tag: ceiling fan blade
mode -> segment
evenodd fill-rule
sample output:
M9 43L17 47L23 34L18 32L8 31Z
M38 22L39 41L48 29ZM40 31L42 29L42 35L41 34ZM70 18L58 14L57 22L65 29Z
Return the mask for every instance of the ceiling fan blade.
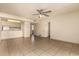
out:
M45 9L37 9L37 11L41 11L40 12L44 10Z
M53 11L50 10L48 11L42 12L45 13L51 13Z
M36 11L40 14L41 14L41 11L39 10Z
M41 14L42 14L42 13L44 9L37 9L38 13Z
M40 11L43 11L45 9L40 9Z
M44 16L49 17L49 15L45 14L43 14Z
M38 14L31 14L34 15L40 15Z

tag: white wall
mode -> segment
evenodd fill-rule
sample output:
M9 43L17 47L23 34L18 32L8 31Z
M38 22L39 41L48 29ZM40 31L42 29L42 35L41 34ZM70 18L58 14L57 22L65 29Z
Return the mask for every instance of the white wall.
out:
M78 43L79 43L79 12L75 12L73 13L67 14L59 16L55 16L54 19L51 20L51 33L50 31L51 35L51 39L55 39L69 42Z

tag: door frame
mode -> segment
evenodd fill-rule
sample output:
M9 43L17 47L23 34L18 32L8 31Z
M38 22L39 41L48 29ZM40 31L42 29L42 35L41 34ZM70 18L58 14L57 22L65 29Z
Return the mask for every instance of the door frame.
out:
M48 37L50 40L50 22L48 22Z
M34 23L30 23L30 37L31 37L33 33L32 28L33 25L34 27Z

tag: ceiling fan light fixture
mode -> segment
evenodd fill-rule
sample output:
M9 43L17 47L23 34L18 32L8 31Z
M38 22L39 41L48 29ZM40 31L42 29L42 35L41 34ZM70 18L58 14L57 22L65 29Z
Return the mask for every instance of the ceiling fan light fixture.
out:
M42 16L43 15L39 15L40 19Z
M43 10L45 9L37 9L36 12L37 10L38 14L32 14L34 15L38 15L39 19L40 18L44 16L49 17L48 13L49 13L53 12L51 10L45 11Z
M40 18L44 17L45 16L40 14L39 17Z

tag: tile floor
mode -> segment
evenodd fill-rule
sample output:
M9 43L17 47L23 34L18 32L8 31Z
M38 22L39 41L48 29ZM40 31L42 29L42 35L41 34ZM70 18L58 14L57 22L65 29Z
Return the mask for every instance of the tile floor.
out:
M53 40L49 40L48 38L41 38L35 37L34 40L35 38L34 42L32 39L28 38L20 38L12 39L2 40L0 43L0 56L79 56L79 45L78 44L74 44L60 41L55 40L51 39Z

